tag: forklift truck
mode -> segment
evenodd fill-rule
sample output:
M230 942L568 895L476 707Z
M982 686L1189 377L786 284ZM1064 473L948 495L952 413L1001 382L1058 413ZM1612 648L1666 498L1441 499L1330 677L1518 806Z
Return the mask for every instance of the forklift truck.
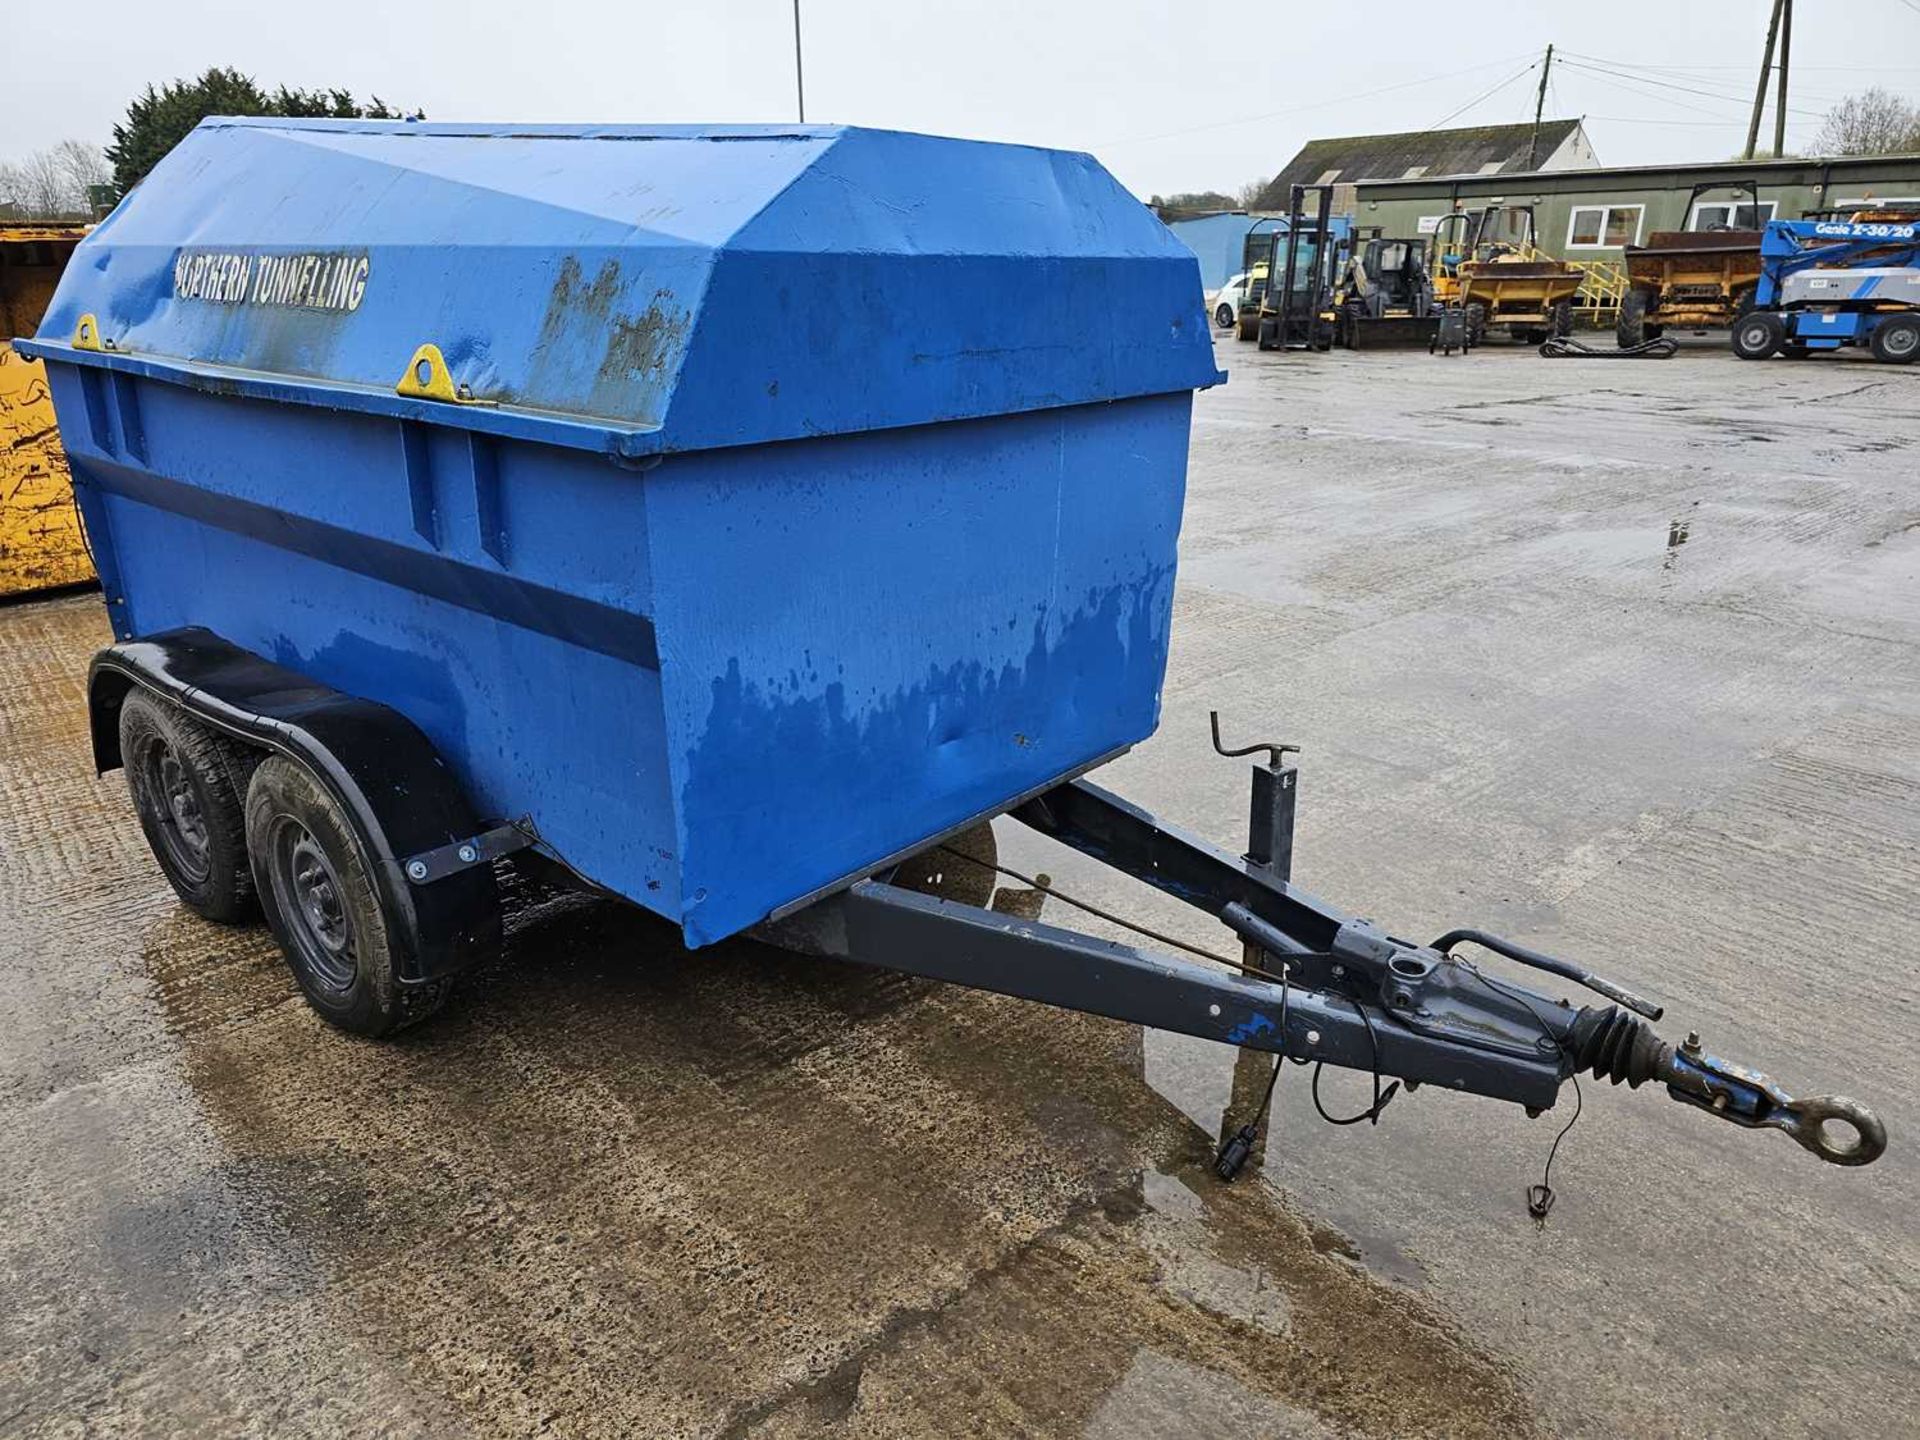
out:
M1348 250L1352 231L1346 217L1333 215L1334 185L1294 185L1290 187L1288 227L1274 238L1268 277L1258 310L1257 341L1262 350L1287 349L1328 350L1335 341L1332 301L1336 274ZM1306 202L1311 194L1314 207L1309 215Z

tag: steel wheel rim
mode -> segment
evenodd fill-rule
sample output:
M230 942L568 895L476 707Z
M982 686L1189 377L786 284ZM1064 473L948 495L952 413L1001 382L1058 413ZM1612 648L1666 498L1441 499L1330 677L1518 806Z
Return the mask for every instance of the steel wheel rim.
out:
M203 807L188 770L171 745L158 740L147 750L144 769L161 845L170 864L191 882L202 883L212 874L211 838Z
M1901 326L1892 329L1883 340L1883 349L1889 355L1903 357L1914 354L1916 350L1920 350L1920 328Z
M1766 325L1748 325L1743 334L1743 342L1746 348L1753 350L1762 349L1771 342L1771 331Z
M338 874L311 832L292 816L282 816L275 822L270 841L270 858L273 887L287 932L310 978L323 990L342 996L353 986L359 972L352 924L346 912Z

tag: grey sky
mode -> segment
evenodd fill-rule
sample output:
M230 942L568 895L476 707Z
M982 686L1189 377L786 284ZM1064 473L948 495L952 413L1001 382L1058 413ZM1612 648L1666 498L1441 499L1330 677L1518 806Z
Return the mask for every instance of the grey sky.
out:
M1613 0L1575 5L1503 0L1368 0L1171 5L1140 0L890 0L803 0L809 117L1092 150L1136 193L1234 185L1273 172L1311 136L1427 128L1520 70L1553 40L1570 62L1556 67L1548 114L1583 115L1605 164L1730 157L1740 149L1754 79L1770 0ZM302 6L246 0L98 0L16 6L7 21L9 64L0 97L0 159L74 136L104 141L130 96L146 83L230 63L268 84L341 85L448 120L756 121L793 119L791 0L711 0L695 5L623 0L331 0ZM1872 84L1920 95L1920 0L1797 0L1789 144L1807 145L1832 100ZM1457 117L1455 124L1519 121L1531 115L1535 70ZM1668 89L1643 72L1630 79L1578 66L1676 67Z

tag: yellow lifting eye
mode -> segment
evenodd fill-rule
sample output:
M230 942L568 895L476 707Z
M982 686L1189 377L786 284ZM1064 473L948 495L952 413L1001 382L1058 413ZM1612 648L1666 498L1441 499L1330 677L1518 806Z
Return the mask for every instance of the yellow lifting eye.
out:
M395 388L396 394L406 397L460 404L484 404L489 402L476 400L466 386L456 386L441 350L431 342L418 346Z
M108 348L101 338L98 322L94 314L86 313L80 317L71 342L73 349L98 352Z

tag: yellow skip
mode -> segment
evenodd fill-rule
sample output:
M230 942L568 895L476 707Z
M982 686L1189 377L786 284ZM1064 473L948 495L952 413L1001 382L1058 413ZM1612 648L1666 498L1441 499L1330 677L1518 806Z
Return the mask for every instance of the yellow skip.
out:
M44 366L15 352L5 338L35 331L74 246L85 232L82 226L13 224L0 230L5 263L0 263L0 595L9 595L89 581L95 577L73 504L69 471L59 439ZM98 324L91 329L98 349Z

